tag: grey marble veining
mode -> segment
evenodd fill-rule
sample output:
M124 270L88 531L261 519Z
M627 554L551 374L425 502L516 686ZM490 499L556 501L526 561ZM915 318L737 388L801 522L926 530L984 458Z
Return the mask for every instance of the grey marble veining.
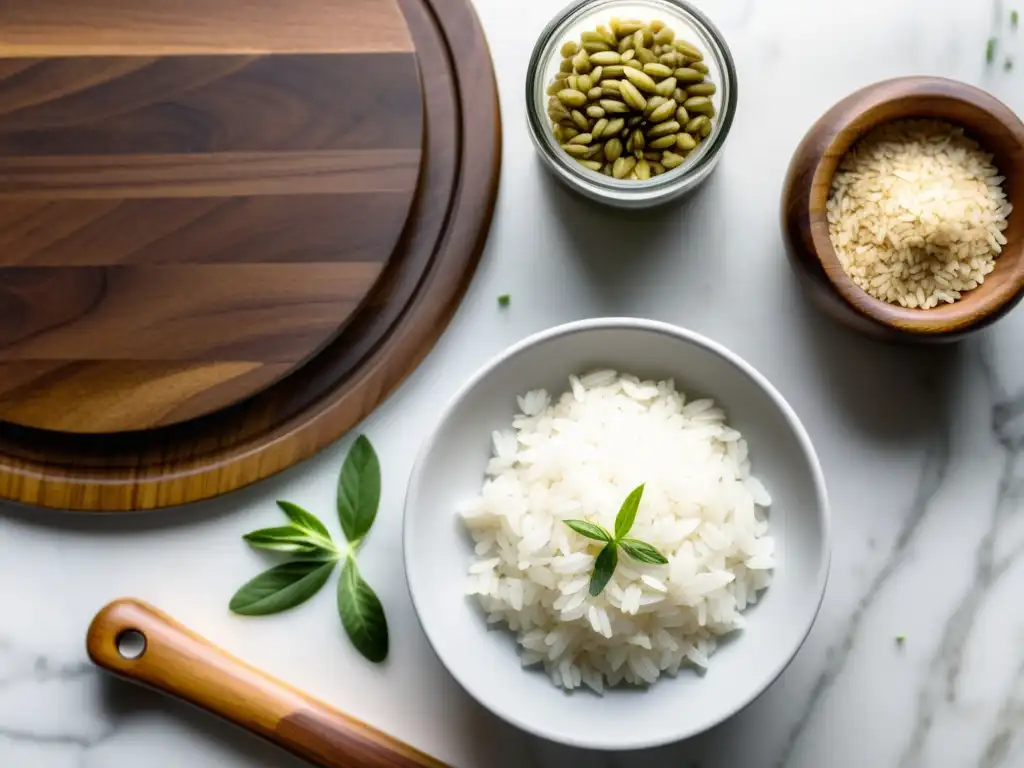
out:
M496 64L503 107L504 169L493 231L481 267L451 328L415 375L363 425L382 455L386 478L381 514L361 564L387 607L393 638L392 656L382 669L364 663L342 638L330 599L316 599L289 615L251 621L227 613L230 593L264 564L239 541L239 533L276 521L273 499L288 498L330 516L336 474L346 441L266 482L219 500L156 514L94 518L0 506L0 762L2 768L99 768L143 764L150 768L298 768L303 763L198 711L93 671L84 655L85 628L99 606L124 594L148 599L232 653L462 768L671 766L675 768L1021 768L1024 760L1024 308L995 328L956 347L924 350L881 347L828 324L804 304L783 260L777 199L787 162L806 128L838 98L872 81L905 74L938 74L979 84L1024 111L1024 29L1011 34L1006 19L1016 0L971 3L960 0L700 0L729 38L740 74L740 109L722 164L700 193L676 207L626 218L571 197L544 175L527 137L521 90L530 47L562 0L476 0ZM529 333L570 319L615 314L648 316L688 326L731 347L768 375L802 416L821 456L833 504L835 538L831 579L819 619L796 660L762 698L727 723L689 742L642 753L611 755L579 751L531 739L487 714L459 690L431 654L413 616L399 562L401 498L419 439L428 432L441 402L489 356ZM1019 60L1011 72L984 64L985 41L998 31L1002 54ZM511 306L499 311L496 296L511 293Z

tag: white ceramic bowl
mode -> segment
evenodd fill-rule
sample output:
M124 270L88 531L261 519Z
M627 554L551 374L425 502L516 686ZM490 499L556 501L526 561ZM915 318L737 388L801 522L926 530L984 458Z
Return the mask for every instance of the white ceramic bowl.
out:
M760 695L790 662L810 630L824 593L829 561L829 515L823 474L808 435L790 406L760 374L733 353L697 334L663 323L634 319L597 319L563 325L523 340L490 362L455 395L417 459L407 495L404 526L404 556L411 595L423 629L441 661L466 691L498 716L538 736L579 747L614 750L644 748L688 738L730 717ZM718 648L705 675L684 669L676 678L664 678L648 689L616 688L600 697L584 689L567 694L554 686L542 670L521 668L514 636L505 629L488 628L475 599L463 595L473 546L455 511L457 504L479 493L490 454L491 430L510 427L518 394L543 386L554 395L567 389L568 375L604 366L650 378L672 377L684 393L711 396L726 408L730 425L740 430L749 444L753 469L771 492L770 533L775 537L778 566L771 586L745 615L750 625Z

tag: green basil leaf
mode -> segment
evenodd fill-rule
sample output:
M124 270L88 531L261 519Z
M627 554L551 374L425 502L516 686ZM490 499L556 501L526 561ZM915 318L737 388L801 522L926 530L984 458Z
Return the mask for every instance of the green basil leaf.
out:
M354 558L350 556L345 562L338 588L338 608L342 623L352 642L362 655L372 662L380 663L387 657L389 646L388 627L381 602L370 586L362 579Z
M279 565L257 576L238 590L229 604L230 610L238 614L256 616L277 613L294 607L306 601L323 587L335 566L335 560L300 560Z
M615 520L615 536L616 540L623 539L633 526L644 490L644 483L636 488L627 496L620 509Z
M313 514L293 503L279 500L277 504L282 509L292 522L293 525L315 535L331 541L331 537L329 532L322 522Z
M341 526L348 541L354 545L368 533L374 521L379 505L381 482L380 468L378 458L369 440L363 434L356 439L345 460L339 480L337 504Z
M626 538L618 542L623 551L632 559L642 563L648 564L663 565L669 562L667 558L659 551L651 545L639 540Z
M602 592L614 573L617 563L617 549L615 543L608 543L601 551L596 559L589 587L589 594L595 598Z
M243 539L255 548L288 553L302 553L306 554L324 551L322 544L318 541L310 539L306 531L295 526L285 526L260 529L244 535Z
M563 522L573 530L581 535L591 539L606 542L611 542L613 537L601 526L582 520L564 520Z

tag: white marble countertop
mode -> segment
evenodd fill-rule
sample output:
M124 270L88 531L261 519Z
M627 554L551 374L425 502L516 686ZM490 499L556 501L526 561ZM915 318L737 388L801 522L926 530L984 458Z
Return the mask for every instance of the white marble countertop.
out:
M1020 58L1015 71L985 66L985 41L1017 0L703 0L699 2L725 31L739 67L740 109L723 161L703 191L681 205L625 219L570 196L546 177L530 146L524 119L523 76L533 41L562 0L476 0L496 62L503 107L505 147L499 204L483 262L460 311L427 362L361 427L377 445L386 475L381 514L360 564L387 606L392 633L392 655L382 668L365 663L344 638L328 593L288 614L248 621L227 612L228 598L264 561L241 542L240 533L278 521L273 499L290 498L331 519L336 476L348 439L275 478L219 500L155 514L88 517L0 506L0 764L6 768L99 768L145 764L149 768L300 768L299 760L190 708L101 675L85 661L84 632L95 611L110 599L130 594L148 600L243 659L462 768L529 766L829 767L1007 768L1024 765L1024 359L1024 308L996 328L954 348L915 350L882 347L834 327L803 305L784 259L778 224L778 198L786 163L804 131L831 104L858 87L891 76L935 73L979 84L1024 111L1024 29L1004 36L1005 48ZM760 700L725 725L687 743L646 753L611 756L573 751L529 738L484 712L456 686L432 654L415 620L400 564L401 505L413 456L444 400L488 357L531 332L575 318L635 314L688 326L735 349L769 377L802 416L820 453L834 506L834 550L831 578L819 620L793 664ZM496 296L511 293L511 306L499 309Z

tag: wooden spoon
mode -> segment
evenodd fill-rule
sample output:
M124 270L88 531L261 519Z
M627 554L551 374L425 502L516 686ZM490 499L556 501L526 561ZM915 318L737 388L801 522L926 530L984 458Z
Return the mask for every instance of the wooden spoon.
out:
M121 599L103 608L91 623L87 637L87 651L93 663L121 677L140 683L194 704L268 740L294 754L324 768L446 768L445 764L315 699L229 655L152 606L133 599ZM128 653L132 639L138 653Z

